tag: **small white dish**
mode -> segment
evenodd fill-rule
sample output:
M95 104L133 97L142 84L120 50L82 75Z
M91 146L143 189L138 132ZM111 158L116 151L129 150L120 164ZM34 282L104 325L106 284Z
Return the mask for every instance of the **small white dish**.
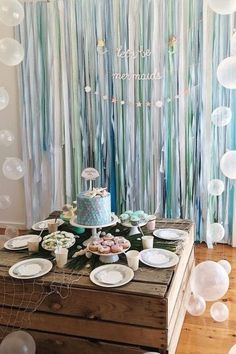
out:
M170 251L163 249L154 248L152 249L146 249L140 252L140 261L145 264L151 267L158 268L167 268L175 266L179 261L179 257L174 253Z
M90 274L90 280L95 284L102 287L118 287L126 284L132 280L134 276L134 274L133 270L128 267L124 265L118 264L107 264L109 265L105 265L95 268Z
M40 231L48 229L48 223L51 223L55 221L55 219L49 219L41 221L40 221L36 223L32 226L32 229L36 231ZM60 226L65 222L62 219L57 219L58 226Z
M38 239L38 235L30 234L28 235L24 235L15 237L10 239L4 243L4 248L10 250L14 251L27 249L28 247L28 241L34 239L32 238Z
M161 239L168 240L182 240L186 238L188 234L186 231L175 229L158 229L153 232L153 235Z
M22 261L19 262L13 265L9 270L9 275L14 278L19 279L31 279L35 278L40 277L46 274L51 270L53 265L52 264L49 260L41 258L32 258L34 259L29 259Z

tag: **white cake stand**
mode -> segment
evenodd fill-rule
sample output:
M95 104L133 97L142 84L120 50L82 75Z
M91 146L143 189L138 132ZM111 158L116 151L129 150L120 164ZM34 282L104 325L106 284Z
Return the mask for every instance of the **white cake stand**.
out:
M87 250L92 253L100 256L99 258L100 262L108 264L109 263L114 263L118 261L119 259L119 255L123 253L123 254L130 249L131 245L126 249L121 251L121 252L105 254L103 255L100 253L95 251Z
M147 221L142 221L144 222L140 222L137 226L133 226L130 222L126 222L120 223L124 226L130 228L129 234L127 235L131 236L141 233L139 228L147 224Z
M92 237L96 236L97 234L97 228L102 228L112 226L116 224L119 220L119 218L114 214L112 214L111 217L111 222L107 224L99 225L85 225L79 224L76 222L77 218L77 216L76 216L71 219L70 218L70 223L72 226L79 227L87 229L91 229L92 233L92 236L88 239L83 242L83 245L86 246L92 241Z

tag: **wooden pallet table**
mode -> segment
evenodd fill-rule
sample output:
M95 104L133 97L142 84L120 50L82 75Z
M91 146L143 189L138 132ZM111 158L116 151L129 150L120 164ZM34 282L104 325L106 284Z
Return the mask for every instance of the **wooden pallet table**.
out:
M41 278L32 280L18 280L10 278L8 274L8 268L21 259L24 254L0 250L0 328L2 336L16 328L22 328L28 331L34 336L37 346L37 354L72 354L76 353L87 354L140 354L150 351L173 354L175 353L185 314L185 307L190 295L189 279L194 263L194 253L193 249L194 237L194 227L191 221L185 220L158 220L156 228L177 228L187 230L188 238L183 244L183 248L180 252L180 262L175 268L165 269L157 269L141 266L130 283L118 288L101 288L90 282L88 268L80 271L60 270L56 268L48 274Z

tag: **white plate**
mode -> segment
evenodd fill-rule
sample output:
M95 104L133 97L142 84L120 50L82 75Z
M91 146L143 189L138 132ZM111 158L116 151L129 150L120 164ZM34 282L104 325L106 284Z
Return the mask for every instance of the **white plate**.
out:
M40 277L46 274L51 270L53 265L52 264L49 260L41 258L33 258L27 260L21 261L13 265L9 270L9 275L14 278L19 279L30 279Z
M63 231L58 231L55 233L49 234L43 237L42 248L49 251L55 251L55 249L59 246L63 247L64 248L68 248L72 247L75 243L75 235L72 233L67 232ZM66 236L63 238L68 240L66 245L58 245L56 241L61 239L62 236ZM51 238L55 243L55 245L50 247L51 246L47 246L46 241Z
M18 236L14 238L12 238L5 242L4 247L5 248L9 250L17 251L18 250L23 250L28 248L28 241L32 239L33 238L38 238L38 235L30 234L28 235L26 235Z
M181 240L185 239L188 234L186 231L175 229L158 229L153 232L153 235L161 239L168 240Z
M118 287L128 283L129 282L133 279L134 275L134 273L132 269L124 265L118 264L107 264L109 265L105 265L95 268L90 274L90 280L95 284L99 286L106 287Z
M149 266L157 268L167 268L175 266L178 262L179 261L179 257L174 253L164 249L152 248L154 249L146 249L141 251L140 254L140 258L141 262Z
M56 220L54 219L49 219L45 220L38 222L32 226L32 229L36 231L41 231L45 229L45 230L48 229L48 222L53 222ZM58 226L62 225L65 222L61 219L57 219Z

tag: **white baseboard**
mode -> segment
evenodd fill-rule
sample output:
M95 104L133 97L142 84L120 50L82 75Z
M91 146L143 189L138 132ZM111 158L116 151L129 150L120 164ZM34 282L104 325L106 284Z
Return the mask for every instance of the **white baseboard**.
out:
M26 230L27 228L26 229L26 224L22 222L5 221L4 221L0 221L0 228L5 228L7 226L13 226L17 228L22 230Z

